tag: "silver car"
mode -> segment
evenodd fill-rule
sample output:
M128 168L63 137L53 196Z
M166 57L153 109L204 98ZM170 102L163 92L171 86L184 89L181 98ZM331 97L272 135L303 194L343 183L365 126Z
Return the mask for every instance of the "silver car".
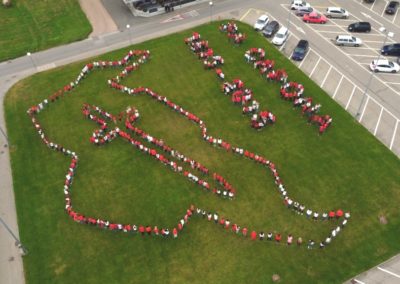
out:
M349 17L349 13L344 9L340 7L328 7L325 13L326 17L331 18L339 18L346 19Z

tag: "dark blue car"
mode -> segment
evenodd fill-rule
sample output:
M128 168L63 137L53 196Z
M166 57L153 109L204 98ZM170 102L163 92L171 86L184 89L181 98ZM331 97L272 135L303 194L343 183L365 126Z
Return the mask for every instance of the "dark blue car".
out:
M309 48L309 44L307 40L300 40L294 50L291 58L294 60L299 61L303 60L307 53Z

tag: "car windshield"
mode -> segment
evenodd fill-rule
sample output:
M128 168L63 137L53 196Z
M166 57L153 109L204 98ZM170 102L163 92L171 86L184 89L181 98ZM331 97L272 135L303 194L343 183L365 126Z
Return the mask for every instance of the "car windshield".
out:
M262 24L266 21L260 19L258 20L257 21L258 24Z
M355 42L358 40L354 37L352 37L351 40Z
M305 49L304 51L304 48L300 47L296 47L294 51L296 53L304 53Z
M394 63L393 62L389 62L389 66L392 67L394 67Z
M279 33L275 35L277 36L275 37L280 38L284 38L284 34L281 34Z
M345 10L344 9L340 9L341 14L342 13L345 13Z

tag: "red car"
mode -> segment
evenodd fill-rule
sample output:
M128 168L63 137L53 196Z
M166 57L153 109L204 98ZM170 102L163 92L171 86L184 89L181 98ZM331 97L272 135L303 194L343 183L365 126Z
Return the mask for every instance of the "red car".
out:
M307 23L316 23L325 24L327 22L327 18L323 15L316 12L313 12L309 14L305 14L303 17L303 21Z

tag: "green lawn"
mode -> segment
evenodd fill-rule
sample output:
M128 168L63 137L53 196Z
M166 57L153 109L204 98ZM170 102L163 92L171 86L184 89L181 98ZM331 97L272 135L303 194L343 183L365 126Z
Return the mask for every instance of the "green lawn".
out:
M56 46L86 38L91 31L91 26L82 10L77 0L58 0L54 1L44 0L36 0L32 1L26 0L12 0L12 7L6 8L0 4L0 62L5 60L14 58L25 55L28 52L34 52Z
M132 87L147 86L194 113L207 123L209 133L261 154L274 162L292 198L318 210L341 208L351 211L352 216L348 225L333 243L324 250L274 244L266 241L254 242L232 234L195 216L176 241L134 236L123 233L106 231L73 222L64 212L64 196L62 188L70 158L49 150L41 141L26 114L28 108L44 99L72 80L89 60L35 75L20 82L11 89L5 100L6 119L10 142L14 185L21 239L30 252L24 259L27 283L269 283L274 273L280 274L282 283L339 283L399 252L400 218L399 214L400 160L376 139L315 84L247 25L239 25L249 38L241 47L233 47L217 29L218 22L196 28L216 52L225 58L224 72L229 80L239 77L253 90L263 109L268 108L277 116L277 123L257 132L249 127L249 118L220 91L220 84L213 71L204 71L202 64L182 41L191 34L191 30L136 45L134 49L150 49L152 59L125 79L122 83ZM292 234L296 237L320 239L326 236L335 224L308 220L285 208L268 171L253 162L209 145L203 141L196 125L147 96L132 97L107 87L106 81L121 72L115 68L92 72L73 92L37 116L49 138L77 152L80 159L72 190L75 209L86 214L127 223L173 227L191 203L218 213L252 229ZM232 201L224 200L204 191L119 139L99 148L88 141L96 125L83 117L81 110L83 103L95 104L117 114L131 104L142 113L138 126L227 178L238 189L237 198ZM308 125L298 110L279 97L279 85L265 82L252 67L244 62L243 53L251 47L264 47L268 57L276 60L276 68L287 68L289 79L304 83L306 93L322 104L322 113L330 114L335 120L324 136L319 136L317 127ZM124 49L98 57L102 59L119 59L128 52ZM381 213L387 217L388 224L380 225L378 217Z

